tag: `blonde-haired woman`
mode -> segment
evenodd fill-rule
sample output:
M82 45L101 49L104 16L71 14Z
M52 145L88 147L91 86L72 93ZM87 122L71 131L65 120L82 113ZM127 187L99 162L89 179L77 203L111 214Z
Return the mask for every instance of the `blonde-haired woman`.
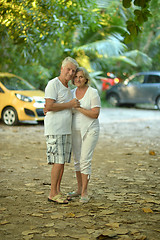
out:
M91 162L94 150L98 140L99 134L99 122L98 118L100 111L101 104L99 95L97 90L93 88L88 85L90 78L88 73L86 69L82 67L77 68L75 76L73 80L73 84L77 87L72 90L73 97L79 100L80 104L79 108L74 109L73 113L72 132L72 148L73 152L74 164L76 173L78 188L77 186L77 191L69 193L69 196L76 197L80 196L80 202L85 203L89 201L87 190L88 184L90 178L91 172Z

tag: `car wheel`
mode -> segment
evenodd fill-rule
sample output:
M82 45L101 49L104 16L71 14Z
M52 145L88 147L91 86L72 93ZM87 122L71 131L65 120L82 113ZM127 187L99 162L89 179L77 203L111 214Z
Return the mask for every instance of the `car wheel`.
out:
M117 94L112 93L112 95L111 93L108 97L107 95L107 100L110 105L115 107L119 105L119 98Z
M3 121L5 124L10 126L17 125L19 121L18 118L18 116L16 110L12 107L7 107L7 108L3 110L2 117Z
M160 110L160 95L156 100L156 104L158 109Z
M36 122L40 125L44 125L44 120L39 120Z

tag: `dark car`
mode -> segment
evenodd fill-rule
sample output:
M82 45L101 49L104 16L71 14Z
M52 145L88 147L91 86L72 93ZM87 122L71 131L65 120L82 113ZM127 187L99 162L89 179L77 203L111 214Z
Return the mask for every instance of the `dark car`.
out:
M152 71L150 72L143 72L137 73L133 75L128 78L122 83L116 85L112 87L108 90L106 92L106 98L109 103L113 106L128 105L134 106L136 104L142 104L146 103L151 104L155 104L160 111L160 71Z

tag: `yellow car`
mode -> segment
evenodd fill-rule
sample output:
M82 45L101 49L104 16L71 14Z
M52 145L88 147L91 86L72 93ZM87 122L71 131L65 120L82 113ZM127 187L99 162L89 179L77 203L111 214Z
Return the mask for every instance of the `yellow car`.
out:
M44 92L40 90L37 90L30 84L25 80L13 74L7 73L0 73L0 117L6 125L12 126L13 125L17 125L19 121L30 121L34 120L39 121L43 121L44 119L44 115L43 110L45 101L44 98Z

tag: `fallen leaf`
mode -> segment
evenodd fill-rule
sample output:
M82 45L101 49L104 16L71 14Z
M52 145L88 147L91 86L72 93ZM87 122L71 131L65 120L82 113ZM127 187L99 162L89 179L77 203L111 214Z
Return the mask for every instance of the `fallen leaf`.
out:
M131 229L131 233L130 231L131 235L135 235L135 234L139 233L139 231L134 229L132 231Z
M43 214L39 213L34 213L30 215L33 215L31 216L38 217L43 217Z
M78 215L77 213L75 217L78 218L83 217L89 215L85 213L78 213Z
M129 231L128 230L123 228L120 228L118 229L114 232L118 235L123 235L128 234Z
M153 211L149 208L142 208L142 210L146 213L153 213Z
M65 216L61 213L56 213L50 217L52 218L50 219L59 219L64 217Z
M78 239L80 240L91 240L91 238L86 236L87 237L84 236L83 238L83 236Z
M75 214L70 212L71 213L67 213L65 216L70 218L74 218L75 216Z
M4 207L0 208L0 211L5 211L6 209L7 208Z
M119 228L119 223L107 223L109 224L104 224L107 226L113 228Z
M9 221L5 220L3 221L2 222L1 220L0 225L5 225L11 223Z
M151 150L149 151L149 155L156 155L155 151Z
M99 215L102 216L113 214L115 212L112 210L104 210L102 211L101 211Z
M25 230L27 231L23 231L22 234L23 235L25 236L38 233L41 233L41 231L37 230Z
M91 234L95 232L95 229L86 229L89 234Z
M32 234L33 235L28 235L23 237L24 240L28 240L33 239L34 235Z
M25 185L25 186L30 187L34 187L35 185L35 183L28 183L26 184Z
M39 195L44 194L44 191L39 191L41 192L35 192L36 195Z
M138 235L140 236L136 236L136 240L145 240L146 238L146 236L144 235Z
M54 225L54 223L48 223L50 224L46 224L45 227L53 227Z
M114 237L118 235L113 231L111 230L106 230L105 231L104 230L102 234L103 236Z
M120 240L134 240L127 235L124 235L119 238L117 239Z
M52 230L50 230L47 232L42 234L43 237L53 237L58 235L58 232L57 234L53 228Z

